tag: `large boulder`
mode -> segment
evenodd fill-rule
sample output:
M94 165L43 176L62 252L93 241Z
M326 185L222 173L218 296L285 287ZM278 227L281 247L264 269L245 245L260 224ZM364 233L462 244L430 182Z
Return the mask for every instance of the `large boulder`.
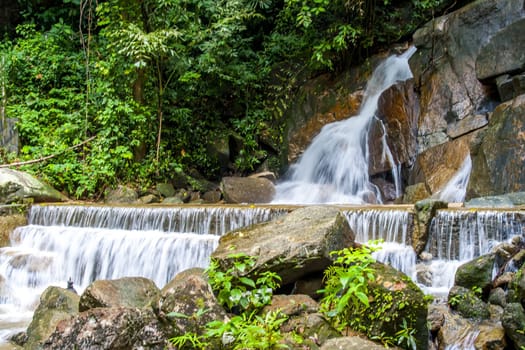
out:
M109 308L96 308L80 313L74 317L59 322L56 329L42 345L41 349L50 350L73 349L121 350L162 350L167 347L170 334L166 331L164 326L156 317L151 309L115 307Z
M492 285L492 275L496 261L495 260L495 254L486 254L466 263L465 263L458 267L455 277L455 285L463 287L471 290L474 288L480 288L483 290L487 290Z
M512 192L525 191L525 173L523 169L525 165L525 120L525 95L521 95L516 98L497 107L490 118L489 125L472 150L472 170L468 187L467 194L470 198L483 196L496 195Z
M273 198L275 194L275 188L273 183L269 180L265 178L243 177L223 177L221 184L221 189L226 203L269 203Z
M97 280L88 286L80 297L79 306L79 311L84 311L98 307L131 307L142 308L151 305L152 301L158 297L159 290L153 281L142 277L125 277L120 279L110 280Z
M418 349L428 349L428 336L429 332L427 322L428 302L420 288L404 274L388 265L380 263L375 263L369 266L374 270L375 280L368 282L369 298L370 307L363 312L359 310L353 314L350 312L349 319L358 318L369 336L382 337L395 337L402 329L405 321L407 330L414 330L414 339Z
M222 307L218 303L208 282L203 269L195 268L181 272L162 289L159 296L155 301L154 305L154 309L159 318L168 323L174 327L173 332L174 335L182 335L188 332L194 332L201 333L208 322L217 320L224 321L228 320L228 316ZM177 315L172 317L170 313ZM199 313L205 311L202 315Z
M67 201L66 197L56 190L27 173L15 170L4 168L0 168L0 204L21 203L29 199L36 203L43 202L58 202Z
M270 222L236 230L221 237L218 248L212 253L212 258L217 260L221 266L228 266L231 262L232 246L236 253L243 253L253 257L257 260L255 265L250 273L256 273L268 270L278 273L282 279L282 285L295 282L302 277L309 274L322 271L331 264L333 257L330 252L352 246L354 242L354 234L350 228L346 219L336 208L326 207L308 207L298 209L283 217Z
M505 307L503 316L501 321L507 335L513 344L515 349L522 349L525 345L525 333L524 335L523 330L525 323L525 311L522 305L518 303L510 303Z
M42 294L40 298L40 302L34 313L33 318L26 332L27 336L27 340L24 346L27 349L36 349L54 332L57 325L61 320L69 319L74 315L78 313L79 296L73 292L59 287L48 287Z

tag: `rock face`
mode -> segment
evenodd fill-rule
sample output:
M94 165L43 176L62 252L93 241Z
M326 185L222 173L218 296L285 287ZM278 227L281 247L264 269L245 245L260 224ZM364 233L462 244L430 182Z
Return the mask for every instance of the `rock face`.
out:
M126 308L122 307L113 307L111 308L95 308L81 313L73 318L60 322L57 326L56 330L44 343L41 348L49 350L70 349L78 349L137 350L141 349L161 350L165 349L169 335L164 331L164 327L158 320L151 309Z
M273 183L269 180L265 178L255 178L251 177L247 178L239 177L223 177L221 185L221 189L226 203L268 203L274 198L275 190Z
M257 258L257 262L251 272L260 272L266 270L272 270L281 276L283 285L294 282L304 276L314 272L321 272L331 263L332 259L330 252L352 246L354 239L354 235L343 215L336 208L322 207L309 207L296 210L284 217L268 223L261 224L230 232L221 238L217 249L211 256L225 267L230 261L231 247L235 247L235 253L243 253Z
M157 287L151 280L141 277L126 277L121 279L111 280L97 280L88 286L80 298L79 305L79 310L84 311L98 307L133 307L142 308L151 304L154 299L158 297L159 291Z
M25 348L30 349L38 348L53 332L60 321L67 319L78 312L78 308L79 296L72 292L58 287L48 287L40 297L40 302L34 314L33 319L27 330L27 341L24 345Z
M497 107L490 118L489 125L480 138L479 144L472 151L473 158L471 178L468 188L469 197L474 197L505 194L511 192L525 191L525 174L522 170L525 166L525 120L523 116L525 112L525 94L516 98Z
M29 199L36 203L43 202L61 202L67 200L67 198L59 192L48 185L40 181L27 173L5 168L0 168L0 204L21 203Z

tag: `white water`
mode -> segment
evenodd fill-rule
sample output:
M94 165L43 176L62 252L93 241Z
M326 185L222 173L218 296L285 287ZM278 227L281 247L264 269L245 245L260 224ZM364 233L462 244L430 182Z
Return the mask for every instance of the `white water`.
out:
M456 271L459 266L466 262L488 253L498 244L510 240L512 237L525 234L525 214L518 211L513 212L490 210L439 210L431 225L431 232L426 251L432 254L433 258L428 270L432 275L432 285L425 288L426 292L436 295L446 295L453 284Z
M384 242L380 246L380 250L373 253L373 257L378 261L385 263L404 273L416 281L415 267L416 263L416 255L414 249L410 246L409 228L413 220L412 216L407 210L389 210L369 209L367 210L343 211L348 221L351 228L356 236L355 241L362 243L366 243L372 241L382 240Z
M357 204L373 202L381 202L381 196L376 186L370 182L368 171L369 165L368 133L371 120L375 117L378 101L382 92L397 82L406 80L413 77L407 61L416 50L413 46L400 56L391 56L377 67L368 83L363 102L358 115L344 120L326 125L314 139L296 164L291 167L288 180L277 185L276 195L272 203L306 204L321 203L350 203ZM388 158L389 151L384 155ZM396 172L398 166L393 166Z
M18 228L10 235L11 247L0 248L0 344L13 334L25 329L29 323L41 293L49 286L66 287L68 278L73 278L76 290L80 293L93 281L99 279L114 279L129 276L142 276L153 280L160 289L179 272L191 267L207 267L212 251L217 247L219 236L232 229L272 219L285 213L283 209L242 207L228 208L120 208L58 205L60 206L33 206L29 216L30 225Z
M463 202L465 199L467 186L469 180L472 167L472 163L470 155L467 155L460 168L444 187L443 189L438 192L436 197L441 200L448 202L457 202L455 203Z

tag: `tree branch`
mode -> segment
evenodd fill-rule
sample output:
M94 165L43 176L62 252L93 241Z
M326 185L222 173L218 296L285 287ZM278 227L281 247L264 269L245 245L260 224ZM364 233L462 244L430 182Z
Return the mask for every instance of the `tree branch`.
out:
M46 156L40 158L27 161L13 163L7 164L0 164L0 168L16 167L26 165L32 164L45 161L46 160L53 158L62 153L66 151L72 150L84 145L96 138L96 136L93 136L85 140L80 143L70 147L63 151L58 153Z

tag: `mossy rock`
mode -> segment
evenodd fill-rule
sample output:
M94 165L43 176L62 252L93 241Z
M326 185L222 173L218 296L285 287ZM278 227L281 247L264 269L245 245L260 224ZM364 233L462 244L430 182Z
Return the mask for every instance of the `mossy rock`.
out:
M464 287L458 286L454 286L450 291L448 297L448 301L452 308L459 312L463 317L473 319L486 319L490 318L490 312L488 304L484 303L480 298L478 294L472 290Z
M471 290L474 288L481 288L484 290L490 286L492 282L492 273L496 257L494 254L488 254L479 257L458 267L455 277L455 285L463 287Z

